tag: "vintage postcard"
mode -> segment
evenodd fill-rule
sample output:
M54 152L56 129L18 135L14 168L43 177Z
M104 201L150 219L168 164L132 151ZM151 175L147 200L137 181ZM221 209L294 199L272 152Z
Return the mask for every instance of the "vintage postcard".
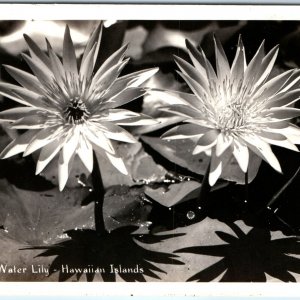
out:
M225 283L283 283L300 281L299 204L300 160L299 150L300 138L300 34L299 7L267 7L194 6L14 5L2 5L0 16L0 229L0 282L138 282L182 284L182 290L187 289L190 281L194 296L202 284L212 282L217 289Z

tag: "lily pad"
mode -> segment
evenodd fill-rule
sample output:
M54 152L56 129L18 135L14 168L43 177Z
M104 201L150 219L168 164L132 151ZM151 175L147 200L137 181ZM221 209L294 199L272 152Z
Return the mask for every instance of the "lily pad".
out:
M197 155L191 155L195 144L189 139L179 140L175 140L169 141L154 137L147 137L143 136L142 140L163 156L172 162L193 172L197 174L204 175L210 160L210 157L204 153L201 153ZM240 169L238 165L233 156L223 168L221 178L241 184L244 184L245 180L245 175ZM254 154L250 153L250 162L248 172L248 179L250 183L255 177L258 171L259 167L261 163L261 158Z
M58 189L53 189L46 192L36 192L23 190L11 185L5 180L0 180L0 200L1 206L0 219L0 223L6 236L21 243L33 245L51 243L59 240L64 237L64 231L76 228L92 228L94 223L93 208L93 204L82 207L80 204L87 191L83 189L66 190L63 192L59 192Z

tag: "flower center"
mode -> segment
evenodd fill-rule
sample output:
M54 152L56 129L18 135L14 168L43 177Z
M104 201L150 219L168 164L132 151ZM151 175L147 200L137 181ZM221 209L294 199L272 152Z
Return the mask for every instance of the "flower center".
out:
M75 97L71 99L69 105L65 108L64 113L64 117L67 122L71 124L76 124L76 125L84 123L84 121L86 121L90 114L85 105L83 101L78 97Z
M219 129L224 132L231 131L238 131L243 129L247 123L247 116L245 112L245 109L242 108L240 104L231 104L231 105L224 107L222 107L219 111L217 118L217 124Z

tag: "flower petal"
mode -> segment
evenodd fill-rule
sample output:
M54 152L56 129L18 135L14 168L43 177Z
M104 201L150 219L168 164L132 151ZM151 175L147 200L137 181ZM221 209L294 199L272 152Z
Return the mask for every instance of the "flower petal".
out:
M177 72L186 82L191 89L198 98L200 103L210 106L210 102L206 100L207 98L207 93L201 85L193 79L187 75L184 74L180 72Z
M75 156L75 151L68 162L67 161L63 161L62 156L62 152L61 152L59 157L58 166L58 172L59 190L61 191L63 190L66 184L72 167Z
M95 44L85 59L81 62L79 74L80 78L85 78L89 81L92 74L94 66L94 57L97 47L97 45Z
M102 129L104 134L107 138L119 141L130 143L136 143L137 141L129 132L119 126L109 122L101 122Z
M274 97L270 98L266 106L265 105L266 108L277 107L288 106L300 99L300 89L295 89L297 90L293 90L286 92L280 93L275 95Z
M91 143L83 136L81 136L80 139L79 146L77 150L77 153L82 162L90 173L92 172L93 168L93 149Z
M111 153L106 152L106 154L109 160L114 167L119 170L122 174L127 175L128 175L128 172L126 167L122 158L118 157L115 156L110 154Z
M258 74L256 83L254 84L257 86L258 86L264 82L268 77L273 67L278 54L279 49L278 45L269 51L269 52L263 59L261 65L260 74Z
M40 83L36 77L31 74L16 68L12 67L13 66L4 65L5 68L8 73L20 84L27 89L41 95L42 93L43 95L43 90Z
M40 82L44 85L48 84L48 83L53 81L54 78L52 73L47 66L44 65L44 63L36 61L35 61L27 55L26 54L22 54L22 56L33 72Z
M98 55L100 44L101 39L102 35L103 24L102 21L98 27L94 30L89 39L85 48L82 59L81 64L83 64L87 58L87 57L90 53L94 45L96 44L96 48L95 50L93 59L92 64L92 69L93 69Z
M237 139L235 139L233 145L233 154L241 169L244 173L246 173L248 169L249 159L249 152L248 148L245 144L245 143Z
M115 153L115 151L109 139L105 136L103 132L102 132L96 128L90 128L92 129L87 128L84 132L84 133L86 137L91 143L96 145L102 149L113 154Z
M99 81L103 80L103 78L108 76L108 74L112 72L113 69L115 73L119 68L125 56L125 53L128 47L126 44L119 49L115 52L107 59L105 61L98 70L94 76L91 86L92 90L93 89L95 84L99 83ZM119 67L116 68L117 64Z
M200 72L199 72L191 65L180 57L174 56L174 59L177 65L182 72L183 73L191 78L200 84L204 90L205 89L207 91L209 89L208 84L206 73L204 77Z
M249 87L247 88L250 89L251 89L255 83L262 67L262 61L264 57L264 40L259 47L256 53L248 65L245 71L244 78L244 85Z
M29 143L24 152L23 156L26 156L43 147L47 145L51 142L57 137L56 133L61 129L60 126L54 126L56 127L51 127L45 128L39 131L35 136Z
M46 119L46 117L41 115L31 115L31 114L29 115L24 117L14 122L11 126L11 128L16 129L38 129L46 127L45 123Z
M216 151L216 156L221 156L224 152L226 150L229 148L233 141L233 137L229 135L230 136L225 135L222 133L220 133L217 138Z
M3 111L0 112L0 122L3 121L15 121L29 115L33 115L38 113L41 112L40 110L32 107L17 107Z
M197 110L187 105L180 104L170 105L172 106L163 107L159 108L160 110L172 113L177 115L184 116L189 118L202 119L203 117L200 111Z
M42 148L40 153L39 156L36 167L36 175L43 171L44 169L49 163L56 155L59 152L63 145L64 141L64 139L60 138L58 138L48 144Z
M138 126L155 125L159 123L158 121L148 116L143 114L139 114L139 116L128 118L121 120L115 121L117 125L132 126Z
M63 44L63 66L67 73L72 73L70 74L78 75L77 62L76 57L75 50L72 39L70 35L70 30L68 24L65 29L64 39Z
M230 71L230 67L225 53L221 43L219 39L214 36L215 54L216 61L216 65L217 75L220 81L222 82L225 78L229 78Z
M15 155L25 151L26 148L28 144L35 135L37 134L38 130L30 130L19 136L15 139L1 152L0 157L2 159L8 158Z
M101 107L106 108L114 108L128 103L144 95L146 91L142 88L128 88L126 89L115 96L108 101L101 104Z
M207 76L208 80L208 82L211 80L216 81L217 77L213 68L210 63L207 59L204 52L201 49L201 52L197 49L187 40L186 39L186 44L188 51L190 57L194 65L198 71L199 72L201 72L204 77Z
M245 49L241 39L241 36L239 36L238 44L234 60L232 64L231 71L231 77L234 81L238 81L243 79L244 75L244 72L246 68L246 62L245 53Z
M275 170L281 173L281 168L277 158L276 157L272 151L270 145L266 142L254 135L253 135L242 136L243 139L247 144L250 149L259 156L272 166Z
M211 161L210 164L209 181L209 185L212 186L215 184L221 175L222 171L222 162L221 158L215 155L214 151L212 151Z
M213 129L204 134L202 137L200 137L195 148L194 149L192 154L195 155L207 150L211 148L216 145L217 141L217 138L219 134L217 130Z
M50 65L50 61L46 54L40 49L40 48L28 35L24 34L24 38L29 48L30 53L31 57L35 60L38 60L44 63L45 66L49 66Z
M192 124L183 124L185 125L180 125L173 128L169 130L165 133L162 136L163 139L171 140L180 139L184 139L192 137L194 137L202 135L208 131L209 129L198 125Z
M270 116L273 118L280 120L290 119L296 117L300 116L300 109L293 108L287 107L283 107L277 108L271 108L266 115Z

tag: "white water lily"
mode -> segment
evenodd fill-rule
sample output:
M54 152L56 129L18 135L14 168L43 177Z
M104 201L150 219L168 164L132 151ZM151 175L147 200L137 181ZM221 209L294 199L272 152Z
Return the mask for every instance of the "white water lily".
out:
M140 71L119 77L122 70L129 60L125 58L126 46L122 47L114 53L102 64L98 70L94 70L101 40L102 26L98 27L91 35L85 48L79 68L76 61L75 51L68 26L66 26L63 44L63 56L61 61L47 40L47 53L43 52L35 42L25 35L25 39L29 47L30 56L23 54L24 59L32 70L34 75L11 66L5 66L7 72L22 86L0 82L0 93L5 96L25 106L5 110L0 113L1 122L9 122L11 128L27 130L8 145L1 154L1 158L6 158L24 152L24 157L40 149L36 170L36 174L40 173L54 157L58 155L58 169L59 189L63 189L67 181L74 158L77 154L89 172L93 170L93 150L107 158L121 173L128 174L122 159L116 153L111 140L115 140L128 143L135 143L136 139L121 126L150 125L157 122L145 115L118 107L144 95L146 90L139 86L157 72L156 68Z
M247 65L245 51L241 38L239 40L234 60L231 66L228 61L222 46L218 40L214 39L215 44L216 72L202 50L196 49L190 42L186 42L189 55L193 65L176 56L175 60L181 72L178 72L192 90L193 94L173 91L155 91L151 92L163 98L173 99L175 104L167 106L162 109L184 117L184 124L176 126L164 134L163 138L168 140L183 139L191 139L196 142L193 151L194 155L204 151L211 151L211 158L209 178L210 185L214 185L222 173L222 169L233 155L242 171L246 173L249 165L249 151L253 152L267 162L276 170L281 172L281 168L277 158L273 153L270 145L275 145L298 151L296 144L300 144L300 129L289 122L290 119L300 115L300 110L292 107L300 96L299 82L300 76L299 70L289 70L273 78L269 78L277 56L278 50L277 46L264 55L264 41L252 59Z

